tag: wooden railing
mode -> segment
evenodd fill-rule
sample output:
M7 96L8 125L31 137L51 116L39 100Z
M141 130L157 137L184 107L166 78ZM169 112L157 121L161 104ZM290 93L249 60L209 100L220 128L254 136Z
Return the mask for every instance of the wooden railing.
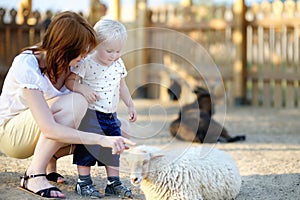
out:
M13 9L9 11L3 10L5 9L0 8L0 82L1 80L0 86L2 90L3 81L6 74L12 62L14 57L19 53L21 49L27 46L35 44L39 42L41 37L44 33L44 29L40 23L40 13L36 12L34 14L34 24L28 24L28 19L27 15L24 15L24 19L25 19L23 24L16 24L17 11ZM8 22L4 21L8 18Z
M148 63L160 63L166 67L162 69L159 65L152 68L147 68L132 75L133 79L128 80L128 84L136 87L135 81L147 78L149 82L160 79L167 80L166 86L170 78L170 73L178 77L183 83L192 87L196 85L208 85L213 87L223 81L225 87L229 106L235 104L236 90L240 83L246 83L242 86L245 91L244 97L248 103L254 106L275 107L299 107L300 102L300 89L299 85L300 75L299 63L300 53L299 49L300 1L286 0L283 4L280 0L276 0L272 3L266 0L259 4L255 3L247 8L244 16L237 16L234 7L213 7L203 6L177 7L171 6L151 9L147 15L145 26L149 28L160 28L164 30L172 30L177 33L184 35L202 47L201 53L194 48L186 48L175 35L168 34L164 31L149 31L147 36L143 35L145 42L151 42L155 45L166 45L159 50L136 51L136 55L131 54L125 55L125 60L130 62L129 68L137 64ZM12 10L8 15L11 20L7 22L4 21L5 10L0 9L0 71L1 89L3 79L15 55L24 47L39 42L43 34L39 13L35 13L36 23L31 26L27 23L20 25L15 22L16 11ZM219 76L203 77L206 69L202 68L204 62L200 58L204 51L212 59L207 61L211 66L219 70L222 80L214 79ZM167 49L177 49L188 54L188 58L173 52ZM128 42L132 50L136 44L137 38L133 38ZM245 19L245 23L236 23L239 17ZM134 23L126 26L132 28L136 28ZM245 56L240 52L245 50ZM246 72L238 74L239 70ZM201 71L195 70L200 66ZM236 30L245 30L240 33Z
M248 21L247 30L247 75L249 98L253 105L261 105L265 107L299 107L300 95L299 83L300 79L299 50L300 2L296 2L289 0L283 2L276 0L272 3L264 1L260 4L254 4L248 10L246 14L246 20Z
M300 77L299 55L300 1L296 2L292 0L287 0L283 3L281 0L276 0L272 3L266 0L259 4L255 3L247 9L245 15L245 23L243 28L246 34L239 37L246 39L246 54L243 67L245 71L245 76L238 77L245 82L245 96L246 102L254 106L275 107L285 107L289 108L294 107L298 107L300 103L300 89L299 85ZM221 72L230 106L234 103L235 81L234 66L239 60L238 51L244 48L234 43L238 36L235 32L238 27L234 19L238 17L234 12L234 8L228 7L218 7L192 6L187 8L179 7L165 7L152 10L151 22L151 26L168 28L185 34L196 41L204 47L215 62ZM177 56L164 54L164 63L170 66L179 66L187 68ZM194 79L201 82L196 75ZM191 72L190 76L195 76Z
M183 55L175 55L166 51L162 53L161 62L170 68L170 72L182 83L186 83L191 87L198 85L204 86L212 88L218 85L223 80L227 95L227 102L230 106L234 104L233 87L233 67L236 55L233 39L233 33L235 26L233 16L233 12L231 7L211 7L203 6L177 7L170 6L151 10L150 21L149 27L166 28L186 35L189 39L198 43L200 47L197 48L176 42L176 37L170 39L170 35L166 34L160 34L152 35L152 41L161 41L168 42L168 46L172 45L172 49L181 49L189 54L189 60L181 56ZM213 68L215 68L214 73L209 75L205 72Z

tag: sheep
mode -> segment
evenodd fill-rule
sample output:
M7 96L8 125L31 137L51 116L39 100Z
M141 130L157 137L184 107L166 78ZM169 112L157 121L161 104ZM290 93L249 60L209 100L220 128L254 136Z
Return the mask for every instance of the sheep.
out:
M240 190L241 184L241 177L238 169L232 157L223 151L217 149L204 146L195 147L191 147L184 149L180 149L164 151L153 146L140 145L130 149L125 159L129 165L130 171L130 177L131 183L135 186L139 186L145 196L146 200L228 200L236 198Z
M203 143L228 142L244 141L246 137L243 135L233 136L235 137L230 136L226 129L220 124L211 117L214 113L214 106L211 99L210 93L205 89L201 87L197 87L194 92L197 96L196 100L190 104L184 105L179 113L178 118L172 121L169 127L169 130L172 136L180 140L196 142Z

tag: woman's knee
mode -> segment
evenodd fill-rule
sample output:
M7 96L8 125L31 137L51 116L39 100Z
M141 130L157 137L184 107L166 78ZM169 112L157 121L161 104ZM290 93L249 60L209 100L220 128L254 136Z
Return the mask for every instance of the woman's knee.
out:
M78 93L71 93L71 101L72 101L71 105L73 105L68 109L70 109L74 112L77 112L77 115L81 115L82 117L81 117L82 119L84 115L88 107L88 103L84 96Z
M54 115L55 120L59 123L76 128L80 125L79 124L83 117L86 112L88 106L88 102L86 100L81 94L77 93L70 93L70 94L59 97L55 102L51 104L51 109Z

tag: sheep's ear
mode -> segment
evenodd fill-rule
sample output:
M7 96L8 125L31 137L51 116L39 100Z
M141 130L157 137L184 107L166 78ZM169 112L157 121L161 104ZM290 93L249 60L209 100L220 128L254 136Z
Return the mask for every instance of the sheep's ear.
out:
M151 153L150 155L151 159L150 157L151 160L162 157L165 155L161 152L154 152L156 153Z

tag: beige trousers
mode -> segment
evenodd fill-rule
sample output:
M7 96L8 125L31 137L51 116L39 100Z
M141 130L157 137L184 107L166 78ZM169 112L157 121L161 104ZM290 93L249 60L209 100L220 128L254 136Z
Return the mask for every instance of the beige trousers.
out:
M15 158L22 159L28 158L28 157L32 156L41 132L34 119L29 108L11 119L3 123L0 127L0 151L8 156Z

